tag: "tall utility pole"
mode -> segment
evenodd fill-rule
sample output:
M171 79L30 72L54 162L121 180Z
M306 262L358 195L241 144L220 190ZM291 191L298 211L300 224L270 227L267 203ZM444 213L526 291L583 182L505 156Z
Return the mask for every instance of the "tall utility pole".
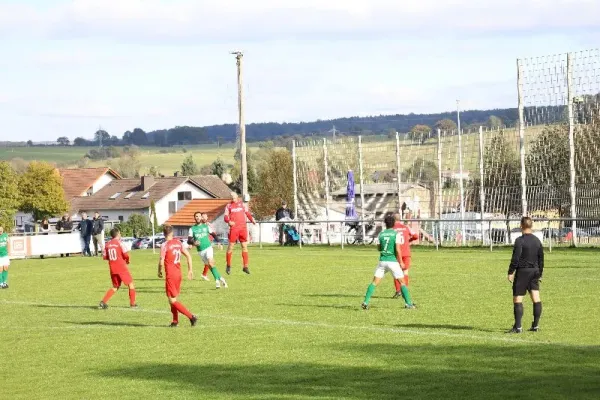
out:
M242 63L243 53L238 51L230 53L236 56L237 64L238 101L238 115L239 119L238 123L240 144L241 169L242 179L242 198L245 202L249 200L247 174L246 140L244 117L244 112L243 95L242 91L243 87L242 78Z

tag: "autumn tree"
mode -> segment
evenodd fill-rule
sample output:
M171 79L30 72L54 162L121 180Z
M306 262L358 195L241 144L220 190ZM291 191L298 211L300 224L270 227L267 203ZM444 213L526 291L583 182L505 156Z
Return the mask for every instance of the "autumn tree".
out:
M409 133L409 138L414 141L418 141L421 143L425 142L425 141L429 136L431 132L431 128L429 126L420 124L414 126L411 129Z
M267 161L264 165L259 174L260 184L260 189L256 192L251 201L251 207L257 218L262 219L273 216L275 212L280 206L282 201L286 201L290 208L294 209L293 172L293 163L291 155L288 150L275 150L269 153Z
M59 215L69 210L69 204L65 199L62 184L62 178L56 168L49 163L32 161L19 181L19 193L21 200L21 205L20 209L24 212L32 214L35 220L40 220L46 217Z
M442 119L435 124L434 128L436 132L436 135L438 129L443 133L448 134L452 134L452 133L457 131L457 125L453 120L447 119Z
M20 205L19 188L19 179L17 174L8 162L2 161L0 164L0 226L4 227L6 231L10 232L14 225L14 217Z

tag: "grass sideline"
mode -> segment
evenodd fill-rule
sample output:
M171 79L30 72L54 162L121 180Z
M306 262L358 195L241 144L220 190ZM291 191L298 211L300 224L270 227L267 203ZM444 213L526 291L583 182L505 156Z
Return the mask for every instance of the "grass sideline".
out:
M213 282L185 281L180 300L201 318L194 329L183 318L178 329L167 329L170 318L162 281L155 278L157 256L150 251L133 251L131 268L138 290L139 311L129 310L126 289L114 295L107 310L94 309L110 283L105 261L77 257L15 260L9 272L10 289L0 291L1 318L0 367L3 394L12 399L52 398L73 399L131 398L276 399L456 399L489 398L597 399L600 392L600 316L598 250L559 249L548 254L542 296L544 307L541 332L510 336L503 333L512 323L511 291L505 275L510 249L491 252L481 249L414 249L411 290L419 309L402 310L402 300L392 300L393 284L388 276L377 290L367 313L359 307L377 261L376 250L368 247L307 247L303 248L251 247L251 276L241 274L239 248L235 252L233 274L227 277L230 289L215 290ZM531 304L526 301L524 327L531 323ZM224 251L216 251L217 266L223 272ZM201 271L198 255L194 255L196 275Z

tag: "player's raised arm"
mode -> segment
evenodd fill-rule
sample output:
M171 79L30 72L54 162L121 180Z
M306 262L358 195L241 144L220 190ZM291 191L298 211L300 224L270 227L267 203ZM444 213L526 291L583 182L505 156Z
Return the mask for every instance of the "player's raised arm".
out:
M186 248L182 246L182 250L181 248L182 253L185 257L187 261L188 269L188 279L191 280L192 280L194 276L193 273L192 258L189 252Z

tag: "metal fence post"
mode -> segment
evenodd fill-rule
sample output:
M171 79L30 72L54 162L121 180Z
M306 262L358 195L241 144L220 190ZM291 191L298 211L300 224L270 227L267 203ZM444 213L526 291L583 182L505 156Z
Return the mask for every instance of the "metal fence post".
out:
M260 221L258 222L259 232L259 245L262 250L263 245L262 244L262 222Z
M328 161L327 139L324 138L323 141L324 166L325 193L326 209L326 215L327 225L326 230L327 242L330 246L329 223L330 216L329 203L329 196L330 198L329 189L329 184Z
M294 219L298 219L298 196L297 173L297 167L296 144L296 140L292 140L292 149L293 171L293 179L294 201Z
M459 166L459 171L460 177L459 181L460 199L461 228L461 233L462 237L461 242L461 247L465 245L466 239L465 216L465 206L464 185L463 166L462 143L462 136L460 128L458 131L458 144Z
M550 220L548 220L548 231L547 229L549 236L549 251L552 252L552 239L553 235L550 226Z
M438 217L440 221L442 219L443 207L443 190L442 167L442 146L441 139L442 132L439 128L437 131L438 137L437 150L438 172ZM440 244L443 241L442 236L441 225L442 224L438 223L438 230Z
M299 247L302 248L303 246L303 237L302 235L303 231L302 226L302 222L301 222L297 225L299 225L299 236L300 240L299 243Z
M575 162L575 155L574 132L575 126L573 106L573 81L572 83L573 75L573 54L568 52L567 59L567 87L568 107L569 129L569 156L570 178L570 192L572 228L572 244L575 248L577 245L576 216L577 212L576 207L576 188L575 183L576 179Z
M361 202L361 219L364 221L365 217L364 200L364 192L363 187L364 183L363 172L363 163L362 140L362 136L359 135L358 138L359 163L359 186ZM366 236L365 225L363 221L361 224L362 230L362 240L363 246L365 243L365 234Z
M523 73L522 62L519 58L517 61L518 75L517 73L518 99L519 131L519 148L521 172L521 192L522 212L523 216L527 216L528 210L526 184L525 154L525 129L524 106L525 108L523 97Z
M488 231L490 246L490 251L493 251L493 239L491 233L491 226L492 222L490 219L488 222Z
M340 222L340 230L341 244L341 248L344 249L344 222Z
M396 132L396 172L397 185L398 207L398 212L402 213L401 208L402 208L401 193L401 184L400 179L401 181L400 166L400 151L399 134L400 133Z
M485 236L483 234L484 217L485 209L485 202L484 179L484 143L483 128L481 125L479 128L479 165L480 183L479 187L480 205L480 211L482 234L482 246L485 246L486 242ZM488 236L490 231L488 228Z

